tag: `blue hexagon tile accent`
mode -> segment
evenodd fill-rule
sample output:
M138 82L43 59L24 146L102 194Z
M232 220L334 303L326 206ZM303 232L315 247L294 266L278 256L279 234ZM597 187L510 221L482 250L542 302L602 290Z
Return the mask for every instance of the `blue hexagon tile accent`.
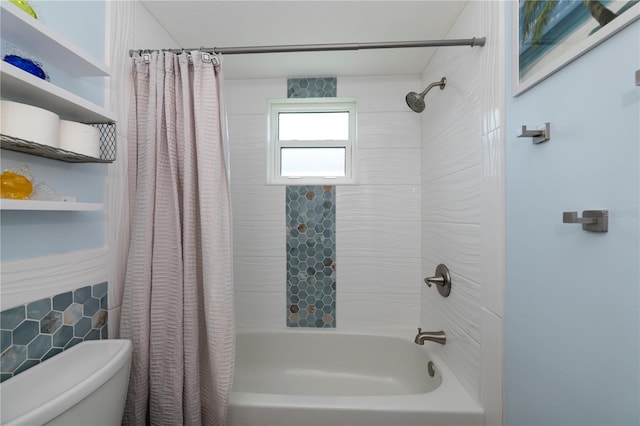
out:
M40 322L40 332L44 334L52 334L58 329L62 326L62 316L63 316L62 312L56 311L55 310L48 313Z
M287 235L286 239L287 261L287 327L334 328L336 325L336 285L335 186L286 186L286 223Z
M25 345L32 341L39 333L39 323L35 321L31 320L24 320L17 328L13 330L13 343L19 345Z
M55 296L52 298L53 304L53 309L61 312L65 310L69 306L70 306L73 301L73 292L67 292Z
M291 78L287 79L287 98L304 98L327 97L336 97L337 93L337 79L334 77L330 77L326 78Z
M45 315L51 311L52 301L51 303L51 298L47 298L34 302L27 304L27 318L28 318L40 321Z
M287 327L335 328L336 324L336 265L335 210L335 186L288 186L286 190L287 256ZM337 80L334 76L328 78L288 78L287 83L287 98L337 97Z
M11 330L16 328L26 317L26 307L27 306L23 305L0 312L0 328L4 330Z
M107 283L103 282L32 302L0 312L0 381L6 380L40 363L85 340L108 339Z

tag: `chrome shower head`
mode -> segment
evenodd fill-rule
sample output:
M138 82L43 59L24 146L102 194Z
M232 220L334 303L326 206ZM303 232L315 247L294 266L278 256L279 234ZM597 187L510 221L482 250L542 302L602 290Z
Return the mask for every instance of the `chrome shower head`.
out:
M446 84L446 77L443 77L440 81L432 83L423 91L421 93L411 92L406 95L406 102L410 109L418 113L422 112L425 108L425 104L424 99L425 95L435 86L440 86L440 89L443 90Z

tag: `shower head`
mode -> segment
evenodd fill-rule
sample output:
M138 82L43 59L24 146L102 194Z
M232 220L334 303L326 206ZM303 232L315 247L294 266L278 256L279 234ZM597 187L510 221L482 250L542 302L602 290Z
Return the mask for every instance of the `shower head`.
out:
M440 86L441 91L445 87L446 83L446 77L443 77L440 81L432 83L423 91L421 93L411 92L407 94L405 99L407 104L413 111L418 113L422 112L425 108L425 104L424 99L425 95L435 86Z

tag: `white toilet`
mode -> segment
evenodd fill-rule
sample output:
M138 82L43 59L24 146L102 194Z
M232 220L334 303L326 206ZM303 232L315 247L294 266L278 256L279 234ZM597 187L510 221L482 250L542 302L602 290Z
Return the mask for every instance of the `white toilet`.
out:
M0 424L5 425L53 425L104 426L121 424L127 392L132 351L131 341L114 339L85 341L0 384L1 412Z

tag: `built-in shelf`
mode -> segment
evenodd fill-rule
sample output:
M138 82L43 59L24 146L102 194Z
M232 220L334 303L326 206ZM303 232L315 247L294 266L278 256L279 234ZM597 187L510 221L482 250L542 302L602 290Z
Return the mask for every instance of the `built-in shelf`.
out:
M58 201L23 200L22 200L1 199L0 202L0 210L41 211L99 211L103 210L103 203L97 203L72 202Z
M2 148L69 162L112 162L115 158L115 114L77 95L29 73L0 59L0 92L3 99L24 103L45 109L59 115L61 119L94 124L101 130L101 159L95 158L2 135L0 140ZM106 65L50 29L45 25L6 0L1 0L0 5L0 35L3 40L20 48L30 55L29 59L40 60L71 75L78 77L94 77L109 76L109 70ZM100 203L30 200L19 200L1 199L0 210L31 211L102 211L105 207Z
M2 39L16 45L39 59L50 63L68 73L77 76L109 76L108 67L94 58L86 52L66 40L37 20L7 1L0 1L0 32Z
M43 108L59 115L61 119L91 123L102 123L115 121L115 115L104 108L76 95L53 84L30 74L12 65L2 61L0 65L0 89L3 98Z

